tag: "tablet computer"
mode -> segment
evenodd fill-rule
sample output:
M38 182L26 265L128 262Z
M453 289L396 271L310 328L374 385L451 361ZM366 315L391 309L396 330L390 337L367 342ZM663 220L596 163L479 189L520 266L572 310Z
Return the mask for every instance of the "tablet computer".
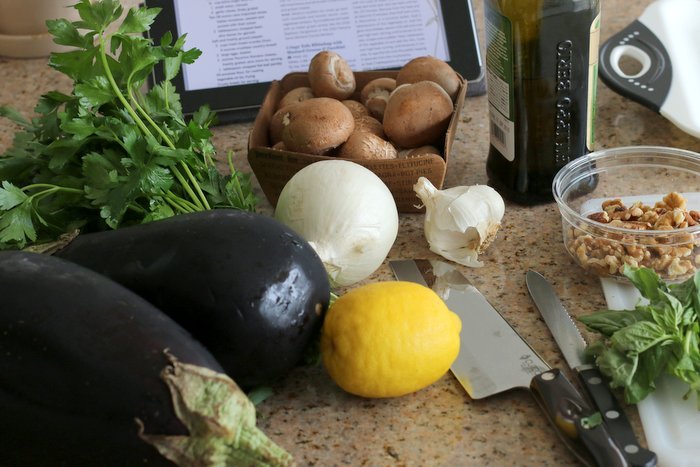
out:
M469 94L482 94L485 90L484 72L477 36L471 0L150 0L146 0L147 6L163 8L150 29L151 38L157 42L168 30L176 37L187 34L185 48L199 48L203 54L192 64L185 64L173 82L180 96L185 114L190 114L206 103L218 114L220 123L253 120L271 83L294 71L307 71L311 58L321 50L335 50L346 60L354 71L397 69L414 57L432 55L445 60L469 82ZM158 82L163 78L162 68L156 67L153 79Z

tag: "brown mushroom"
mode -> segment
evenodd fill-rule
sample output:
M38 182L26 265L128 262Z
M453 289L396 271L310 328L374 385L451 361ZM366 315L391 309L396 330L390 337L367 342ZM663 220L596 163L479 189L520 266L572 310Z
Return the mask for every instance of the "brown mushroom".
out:
M338 157L353 159L393 159L397 157L397 151L391 143L371 133L360 131L354 131L347 140L340 148L338 152Z
M340 100L346 99L352 95L355 90L356 84L353 72L349 65L338 53L331 51L321 51L312 58L309 66L308 73L309 82L315 96L320 97L328 97Z
M390 93L396 88L396 80L388 77L383 77L372 80L365 85L361 91L360 97L362 103L366 106L369 111L370 115L382 121L384 112Z
M387 104L383 121L384 131L390 141L398 146L410 148L434 143L445 134L453 111L453 103L449 96L442 87L432 81L422 81L417 83L398 86L391 95Z
M369 111L363 104L355 100L347 99L341 101L351 112L356 120L357 119L362 116L369 116Z
M398 158L409 158L416 157L424 155L429 154L441 155L441 153L435 146L429 145L425 145L415 148L408 148L402 149L398 151Z
M284 95L280 100L277 108L280 109L288 105L315 97L310 87L299 87L291 90Z
M287 107L288 117L283 120L282 140L288 150L308 154L323 155L345 142L353 131L355 124L350 110L339 101L335 99L321 97L309 99Z
M363 131L371 133L383 139L386 139L386 136L384 132L382 123L375 118L368 115L357 117L355 119L355 131Z
M285 125L289 123L290 108L297 104L291 104L281 108L275 112L271 118L269 125L268 134L271 146L281 141L282 139L282 133Z
M449 64L442 60L432 56L421 56L413 59L406 63L399 71L396 78L396 82L397 86L426 80L435 82L442 86L454 102L459 91L460 81L459 76Z

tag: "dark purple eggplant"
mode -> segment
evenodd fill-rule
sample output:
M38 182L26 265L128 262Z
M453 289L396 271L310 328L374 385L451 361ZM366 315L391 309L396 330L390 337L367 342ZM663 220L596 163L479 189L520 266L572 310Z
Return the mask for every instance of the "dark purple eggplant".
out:
M209 349L225 370L240 386L247 389L270 382L285 375L300 362L309 346L316 337L330 298L330 287L326 271L319 257L306 241L288 227L268 216L246 212L222 209L182 215L145 224L104 232L81 234L56 255L92 269L113 279L145 298L180 324Z
M142 421L148 432L167 434L186 434L187 430L173 411L170 393L159 375L168 364L165 349L181 361L219 371L223 371L212 355L176 323L143 299L120 285L92 271L61 259L32 253L7 251L0 254L0 465L140 465L173 465L139 437L136 417Z

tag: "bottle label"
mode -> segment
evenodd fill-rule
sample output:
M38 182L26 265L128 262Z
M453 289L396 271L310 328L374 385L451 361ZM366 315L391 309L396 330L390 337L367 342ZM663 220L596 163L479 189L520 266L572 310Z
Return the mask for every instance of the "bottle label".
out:
M598 67L598 62L599 58L598 53L599 49L601 18L600 12L592 23L590 30L589 68L588 82L589 86L588 91L587 122L587 136L586 143L588 151L593 151L595 127L597 87Z
M513 161L515 157L514 87L513 70L513 39L512 26L510 20L487 6L485 13L486 49L486 73L488 90L490 129L490 142L508 161Z

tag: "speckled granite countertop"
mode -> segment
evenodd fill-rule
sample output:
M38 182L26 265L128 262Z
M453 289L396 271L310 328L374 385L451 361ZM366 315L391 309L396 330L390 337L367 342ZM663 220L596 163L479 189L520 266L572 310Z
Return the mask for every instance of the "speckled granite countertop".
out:
M329 379L320 366L300 368L274 387L274 395L259 406L259 424L272 438L289 450L302 465L576 465L576 459L564 448L527 391L512 391L477 401L470 400L451 373L420 392L400 398L384 400L366 400L346 394ZM484 256L485 267L463 271L546 361L555 366L565 367L565 363L545 325L528 296L524 280L526 271L533 268L552 280L565 305L575 315L596 311L606 306L598 279L583 273L568 256L562 245L560 219L555 203L532 207L507 204L503 226L496 240ZM700 140L683 132L659 115L614 93L599 81L597 132L597 148L644 144L671 146L700 152ZM445 187L486 183L485 160L488 148L487 99L481 95L466 100L448 167ZM46 59L19 60L0 58L0 105L11 104L29 116L39 94L52 89L70 90L69 81L46 66ZM422 215L401 215L399 236L388 258L434 257L423 238ZM603 41L638 17L651 0L603 0ZM238 167L247 171L246 146L250 123L215 128L215 144L221 153L234 149ZM0 120L0 153L7 149L15 129L7 120ZM386 263L369 280L393 280ZM626 407L639 435L643 434L635 407ZM482 1L475 1L476 19L482 25ZM271 213L271 207L263 200L261 212Z

